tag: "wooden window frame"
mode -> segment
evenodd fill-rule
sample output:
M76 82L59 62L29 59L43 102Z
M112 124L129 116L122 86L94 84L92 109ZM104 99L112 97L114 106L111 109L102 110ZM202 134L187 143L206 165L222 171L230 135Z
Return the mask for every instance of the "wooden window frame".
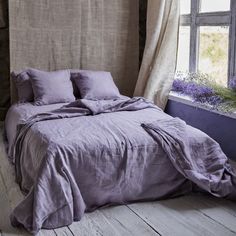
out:
M199 26L229 26L229 31L228 64L228 84L231 77L236 76L236 16L236 0L231 0L230 5L230 11L207 12L201 13L200 10L200 6L201 0L191 0L191 5L190 14L181 15L180 20L180 26L190 26L190 44L189 67L189 72L197 73L198 67L198 59L199 37Z

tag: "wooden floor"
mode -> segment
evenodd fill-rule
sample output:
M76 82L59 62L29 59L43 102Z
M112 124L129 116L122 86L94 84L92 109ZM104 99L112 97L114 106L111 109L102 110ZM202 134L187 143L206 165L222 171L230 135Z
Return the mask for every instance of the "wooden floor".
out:
M236 235L236 203L203 195L191 195L173 199L154 202L139 203L122 206L110 207L98 210L92 213L85 214L82 220L67 227L53 230L41 230L38 235L42 236L45 235L51 236L52 235L86 235L91 236L95 235L114 236L120 235L121 236L132 235L137 236L141 235L144 236L148 235L185 236L197 235L202 236L207 235L218 236ZM3 144L1 134L0 141L0 235L29 235L25 230L13 228L10 224L9 215L12 210L23 197L18 187L14 182L14 171L12 167L8 162Z

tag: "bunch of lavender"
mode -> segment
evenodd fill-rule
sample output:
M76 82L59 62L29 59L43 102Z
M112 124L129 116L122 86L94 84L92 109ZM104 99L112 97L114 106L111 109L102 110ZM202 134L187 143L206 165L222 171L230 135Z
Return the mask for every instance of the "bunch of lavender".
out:
M179 79L175 79L172 88L173 92L174 91L191 96L194 100L196 102L207 103L213 106L216 106L220 104L220 103L224 100L217 95L216 95L213 89L205 85L198 84L194 82L190 82L183 80Z
M215 82L208 74L198 73L187 73L177 72L175 76L175 81L174 81L172 90L177 92L191 96L194 100L194 101L212 105L213 109L220 110L224 112L230 112L235 111L236 107L236 76L231 79L229 83L230 88L223 87Z
M220 96L216 95L213 95L209 97L201 97L195 98L195 101L198 102L203 103L207 103L211 105L215 108L217 108L223 101L223 100Z
M179 79L175 79L172 86L172 91L181 92L179 93L184 93L185 90L187 86L187 83L183 80Z
M188 82L185 90L185 93L191 96L196 99L200 98L201 97L206 97L206 98L211 96L215 94L214 93L213 89L208 87L204 85L197 84L193 82L189 82L189 84Z

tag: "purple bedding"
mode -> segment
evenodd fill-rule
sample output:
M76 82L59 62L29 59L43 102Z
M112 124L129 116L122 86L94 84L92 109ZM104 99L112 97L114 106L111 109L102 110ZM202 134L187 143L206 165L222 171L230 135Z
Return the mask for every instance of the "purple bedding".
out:
M142 200L153 200L178 196L191 192L196 186L217 196L235 198L235 188L236 173L229 165L227 159L216 142L200 131L189 126L177 119L172 118L163 112L156 106L142 98L124 98L118 100L98 101L78 100L57 110L33 116L23 124L19 126L14 145L11 145L11 156L16 167L16 179L27 196L14 210L11 215L11 221L14 226L22 225L29 231L35 233L42 228L54 228L70 224L74 221L80 220L85 211L91 211L101 206L112 204L122 204Z
M16 134L16 129L17 125L25 122L32 116L37 114L54 110L59 108L68 103L63 103L55 104L40 106L35 106L31 103L18 103L13 105L12 105L8 111L5 121L5 126L7 137L8 142L8 146L11 147L13 144Z

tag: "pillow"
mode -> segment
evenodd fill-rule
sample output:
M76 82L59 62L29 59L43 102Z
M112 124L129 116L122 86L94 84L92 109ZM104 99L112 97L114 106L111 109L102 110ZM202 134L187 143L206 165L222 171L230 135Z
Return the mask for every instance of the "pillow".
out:
M100 71L89 71L83 70L79 72L78 71L79 75L75 81L75 82L79 90L82 99L83 98L93 100L101 100L116 99L121 97L121 96L118 89L113 81L113 79L110 72Z
M25 70L20 73L12 72L11 75L12 79L15 84L17 91L17 98L18 96L17 102L22 103L29 102L33 102L34 98L34 96L32 86L30 80L30 78L27 72L27 70Z
M33 89L35 105L44 105L58 103L67 102L71 102L75 100L75 98L73 94L73 90L72 83L70 79L70 71L68 70L62 70L51 72L47 72L34 69L29 69L28 72L32 86Z

